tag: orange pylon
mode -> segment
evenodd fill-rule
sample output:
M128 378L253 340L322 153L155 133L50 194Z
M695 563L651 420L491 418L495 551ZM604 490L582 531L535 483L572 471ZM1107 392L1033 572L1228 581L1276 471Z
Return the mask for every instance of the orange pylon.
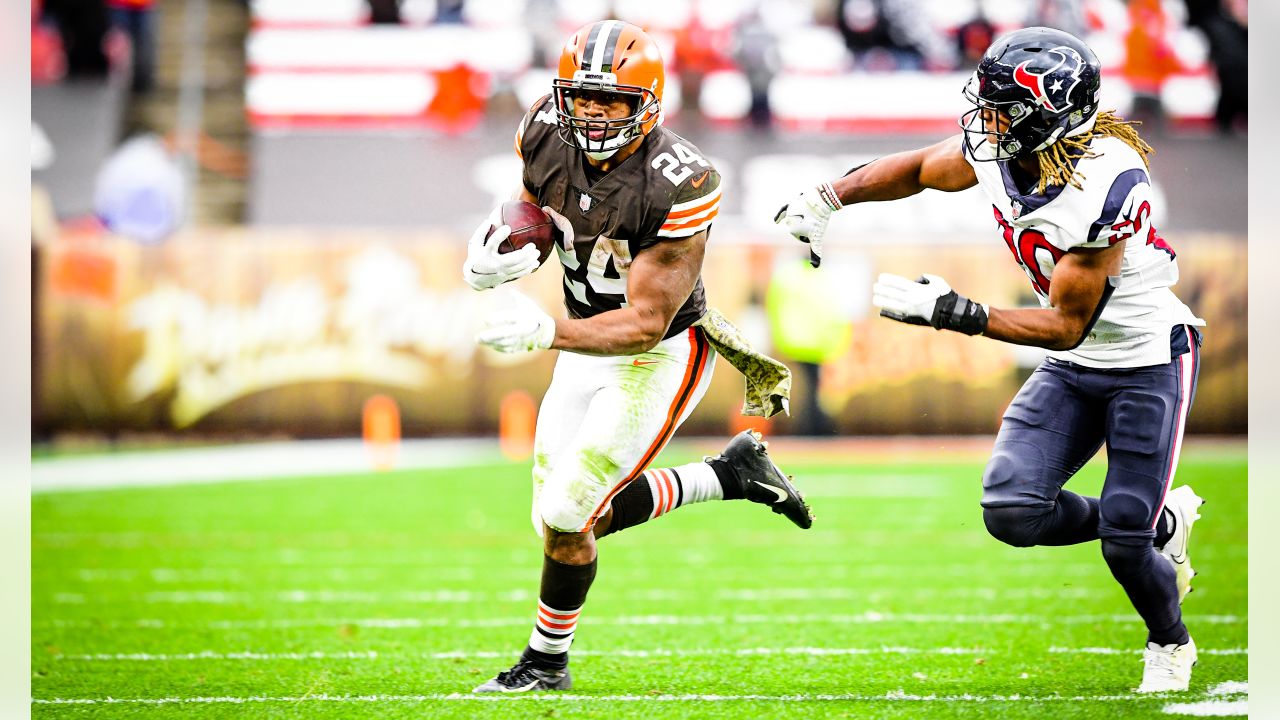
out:
M363 439L374 468L379 471L394 469L397 460L401 436L401 421L398 406L392 398L386 395L374 395L363 404Z
M527 460L532 455L537 413L534 401L528 393L517 390L507 394L500 403L499 429L500 448L504 456L513 461Z

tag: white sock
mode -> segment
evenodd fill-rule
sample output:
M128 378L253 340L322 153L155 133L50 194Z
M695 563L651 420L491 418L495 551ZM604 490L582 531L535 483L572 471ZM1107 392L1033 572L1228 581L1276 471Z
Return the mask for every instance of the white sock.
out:
M654 469L646 471L653 497L654 510L649 518L656 518L678 507L694 503L723 499L723 491L718 478L711 466L704 462L696 462L672 468Z

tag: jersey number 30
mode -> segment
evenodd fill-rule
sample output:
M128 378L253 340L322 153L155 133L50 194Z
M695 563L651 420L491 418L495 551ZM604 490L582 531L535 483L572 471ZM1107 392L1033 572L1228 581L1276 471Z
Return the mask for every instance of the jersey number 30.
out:
M1028 276L1037 292L1047 297L1050 289L1050 277L1045 275L1041 269L1037 253L1042 250L1050 254L1055 265L1066 253L1049 242L1043 233L1030 229L1025 229L1018 233L1006 220L998 207L993 205L994 215L1001 228L1004 240L1020 266Z

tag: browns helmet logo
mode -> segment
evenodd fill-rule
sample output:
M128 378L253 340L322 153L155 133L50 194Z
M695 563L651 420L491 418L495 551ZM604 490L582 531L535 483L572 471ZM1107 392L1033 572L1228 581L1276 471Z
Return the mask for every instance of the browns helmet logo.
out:
M1070 94L1079 82L1079 77L1084 61L1074 49L1064 46L1060 46L1041 54L1040 58L1024 61L1015 68L1013 78L1017 84L1031 92L1037 104L1054 113L1063 113L1071 107Z

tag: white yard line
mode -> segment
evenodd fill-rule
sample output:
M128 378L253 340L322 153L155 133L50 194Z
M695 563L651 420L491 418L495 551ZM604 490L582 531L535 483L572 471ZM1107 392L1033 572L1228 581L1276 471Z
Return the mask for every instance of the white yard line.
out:
M55 604L88 604L103 605L115 602L154 604L245 604L265 603L302 604L373 604L410 603L461 604L531 602L536 599L536 592L520 588L505 591L479 592L461 589L384 593L364 591L322 589L318 590L288 589L270 592L207 590L181 590L134 593L112 597L99 592L91 594L59 592L50 596ZM1094 591L1082 588L1055 589L1037 588L947 588L936 590L925 588L862 590L842 588L778 588L774 589L724 589L713 592L711 597L715 600L760 602L845 601L879 602L888 599L917 597L924 598L976 599L990 601L1040 599L1081 599L1097 595ZM627 600L673 602L706 599L706 593L675 590L638 590L624 593ZM610 593L601 593L600 598L608 598Z
M290 696L239 696L128 698L107 697L95 698L36 698L32 702L39 705L66 705L133 704L147 705L285 703L321 702L338 703L368 703L493 702L544 702L549 703L634 702L642 703L657 702L878 702L955 703L1134 702L1152 700L1149 696L1135 694L1113 695L1066 695L1036 696L1019 694L1005 695L918 695L899 690L881 694L819 694L771 695L749 694L611 695L584 695L561 693L477 694L465 693L406 695L331 695L325 694Z
M236 652L203 651L190 653L163 654L143 653L104 653L55 655L56 660L99 662L251 661L372 660L410 660L491 659L514 658L514 652L509 650L475 651L464 650L426 653L330 652L306 652L270 653L246 651ZM725 656L739 657L762 656L837 656L900 655L999 656L1000 652L987 649L950 647L924 648L882 646L861 648L792 647L657 649L638 649L582 650L574 651L574 657L594 657L655 658ZM1141 650L1113 648L1049 648L1052 654L1094 654L1104 650L1106 654L1137 655ZM1200 649L1201 655L1238 655L1249 653L1246 648L1210 649ZM1211 690L1210 695L1221 694Z
M1166 705L1161 709L1163 713L1171 715L1180 715L1200 717L1222 717L1249 716L1249 704L1247 700L1227 701L1208 700L1190 703L1174 703Z
M1106 623L1138 624L1142 620L1135 614L1098 614L1063 616L1001 614L903 614L870 611L858 614L770 614L585 616L580 623L587 626L618 626L681 625L690 626L760 624L781 625L806 624L973 624L988 625L1011 624L1036 624L1045 626ZM155 618L127 620L33 620L33 627L82 628L114 628L131 627L152 629L175 628L242 629L275 629L309 627L339 627L348 625L371 628L402 629L447 627L470 628L525 626L532 624L532 614L515 616L475 619L427 618L290 618L238 620L176 621ZM1187 615L1187 622L1198 624L1230 625L1247 623L1247 617L1233 615Z
M1087 654L1110 655L1136 655L1142 653L1142 649L1127 649L1104 647L1088 647L1082 648L1060 647L1049 647L1049 653L1060 654ZM1249 648L1197 648L1199 655L1249 655ZM1247 683L1246 688L1243 692L1247 692Z
M268 479L373 472L371 457L360 439L266 442L233 445L33 459L31 466L31 488L33 493L63 490L82 490L124 487L177 485L251 479ZM397 468L402 470L465 467L501 461L496 439L453 439L405 440L399 449Z

